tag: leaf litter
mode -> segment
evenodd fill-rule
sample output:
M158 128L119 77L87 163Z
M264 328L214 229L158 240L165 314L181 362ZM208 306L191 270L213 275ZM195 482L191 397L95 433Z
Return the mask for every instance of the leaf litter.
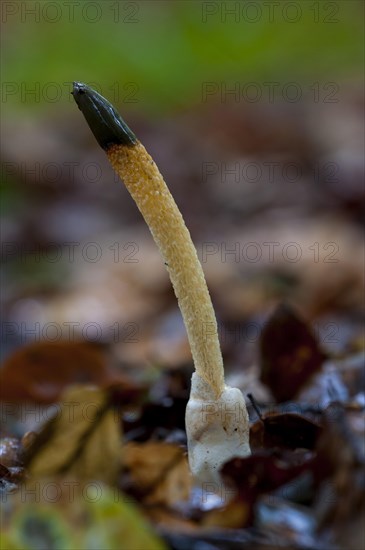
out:
M2 548L113 548L232 549L361 550L364 539L364 412L365 400L363 310L362 231L353 220L360 217L360 178L353 179L350 164L339 181L353 182L356 188L322 179L315 189L308 177L303 186L275 180L275 190L266 181L242 185L229 181L201 182L201 143L203 139L207 160L218 157L231 164L272 159L284 166L286 161L300 158L309 170L325 161L317 147L335 155L320 130L327 125L309 113L317 132L300 137L287 112L279 112L286 126L277 145L277 118L267 118L259 124L242 106L216 106L202 115L194 112L191 121L180 121L167 139L158 131L159 150L168 151L165 171L199 248L206 240L205 228L214 220L214 232L224 243L253 242L288 242L288 221L291 241L299 243L305 254L300 262L288 263L279 254L256 263L238 262L228 256L225 263L217 253L203 265L216 307L227 375L235 378L247 397L250 416L252 456L224 464L222 487L192 487L186 459L185 411L193 365L164 268L148 236L135 225L138 215L127 200L115 199L123 190L94 189L87 205L76 196L84 182L63 182L62 191L32 179L31 189L43 195L35 219L8 219L4 230L16 228L18 244L34 248L41 242L90 239L92 232L100 237L101 227L92 220L104 220L103 251L116 242L139 241L140 263L115 262L112 252L92 269L78 257L67 273L67 285L60 285L61 272L45 281L24 273L16 255L5 265L5 304L13 322L34 323L34 307L46 322L88 321L96 318L103 328L134 320L139 328L138 341L133 347L127 343L128 331L116 342L111 331L102 343L39 343L23 346L8 356L2 369L0 465L0 483L3 507ZM337 243L340 261L334 265L325 261L331 250L321 250L321 261L314 261L312 243ZM236 338L235 325L249 327L252 320L261 328L260 339ZM241 140L248 119L256 134ZM219 142L229 115L226 150ZM20 180L19 186L29 193L29 181ZM55 205L52 193L62 195L62 201ZM122 217L130 223L115 231ZM71 222L57 226L56 216ZM90 158L90 152L81 150L77 156ZM107 174L107 165L100 154L100 162ZM199 140L192 139L191 124Z

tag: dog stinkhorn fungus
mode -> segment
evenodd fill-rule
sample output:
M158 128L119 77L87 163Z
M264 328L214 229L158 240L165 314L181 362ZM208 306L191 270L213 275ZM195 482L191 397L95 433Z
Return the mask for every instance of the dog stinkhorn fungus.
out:
M111 104L99 94L85 84L75 82L72 93L77 104L98 142L105 151L114 169L124 182L143 216L165 261L185 324L194 362L195 372L192 377L191 393L186 412L186 425L190 468L197 483L209 482L220 484L219 468L228 460L236 456L244 457L250 454L248 414L243 396L239 389L226 386L224 380L223 362L218 338L217 323L203 271L188 230L176 204L154 161Z

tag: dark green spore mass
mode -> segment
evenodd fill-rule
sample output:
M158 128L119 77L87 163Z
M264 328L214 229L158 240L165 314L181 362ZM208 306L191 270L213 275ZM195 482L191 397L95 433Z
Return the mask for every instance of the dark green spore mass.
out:
M110 102L90 87L80 82L74 82L72 94L79 108L82 112L90 128L101 147L106 151L113 145L123 145L132 146L137 143L137 138L126 124Z

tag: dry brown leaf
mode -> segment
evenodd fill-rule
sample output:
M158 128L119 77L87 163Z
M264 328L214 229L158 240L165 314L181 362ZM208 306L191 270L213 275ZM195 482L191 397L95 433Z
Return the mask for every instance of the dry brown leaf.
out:
M135 491L144 496L144 501L149 504L153 504L162 503L168 506L189 498L191 486L191 478L186 456L181 448L174 444L159 442L154 442L140 443L130 442L125 447L123 453L123 461L125 468L129 471Z
M192 520L183 516L175 511L168 509L162 505L155 505L145 509L145 512L150 521L159 529L164 529L169 532L184 533L196 533L199 528L198 524Z
M117 372L113 372L107 365L106 355L102 347L96 343L84 342L61 341L59 342L37 342L24 346L17 350L5 361L0 374L1 383L0 400L7 402L18 402L29 401L37 403L48 404L58 401L64 389L71 384L91 384L99 386L106 386L112 383L126 383L124 377Z
M295 311L288 304L280 304L269 319L262 332L260 340L261 364L261 381L268 386L279 403L293 398L301 388L320 368L325 358L325 354L321 350L318 342L309 325L297 315Z

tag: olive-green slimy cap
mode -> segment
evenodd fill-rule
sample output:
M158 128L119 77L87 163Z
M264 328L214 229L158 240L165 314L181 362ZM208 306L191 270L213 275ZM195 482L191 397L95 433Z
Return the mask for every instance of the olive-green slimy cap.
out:
M101 147L106 151L113 145L123 145L132 146L137 143L137 138L126 124L110 102L94 90L85 84L78 82L74 82L72 94L79 108L82 112L90 128Z

